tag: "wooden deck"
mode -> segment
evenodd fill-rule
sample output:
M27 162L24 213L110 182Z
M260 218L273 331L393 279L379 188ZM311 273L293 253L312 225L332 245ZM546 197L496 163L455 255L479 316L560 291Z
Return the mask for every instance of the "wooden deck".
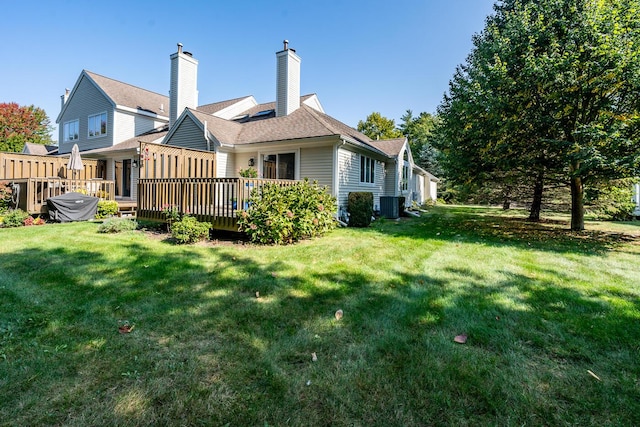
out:
M180 213L187 213L202 221L210 222L214 229L233 231L238 231L237 218L237 211L248 206L248 201L252 191L258 191L265 183L273 183L283 186L293 185L298 181L242 178L167 178L163 179L140 179L138 186L138 202L137 219L165 222L166 218L162 210L169 207L176 207Z

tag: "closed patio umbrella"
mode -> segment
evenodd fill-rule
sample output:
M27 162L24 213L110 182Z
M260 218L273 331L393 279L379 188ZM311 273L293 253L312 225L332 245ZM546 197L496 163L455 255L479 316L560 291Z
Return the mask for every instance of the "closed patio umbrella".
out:
M79 149L77 144L74 144L72 148L69 160L67 167L68 169L73 171L74 179L75 177L75 171L83 170L84 167L82 161Z

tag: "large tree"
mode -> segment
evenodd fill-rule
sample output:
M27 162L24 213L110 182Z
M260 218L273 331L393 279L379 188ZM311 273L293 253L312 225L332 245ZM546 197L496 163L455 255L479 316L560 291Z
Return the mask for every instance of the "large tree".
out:
M51 144L51 139L50 133L51 129L50 120L43 109L33 106L20 106L16 103L0 103L0 151L18 152L22 151L25 143L28 142L40 144Z
M401 118L401 122L397 127L402 133L408 139L415 162L421 167L429 171L434 174L439 175L440 171L437 160L438 152L432 145L433 133L437 121L437 117L427 112L421 112L418 116L414 116L412 110L408 109Z
M507 0L497 4L482 33L474 38L474 49L452 80L449 92L439 110L443 118L443 150L454 159L473 159L470 175L499 171L519 170L540 178L562 176L571 189L571 229L584 230L584 183L630 176L640 173L640 0Z
M397 138L402 136L402 133L396 128L394 119L389 119L383 116L378 112L372 112L364 121L360 120L357 125L357 130L363 133L373 140L380 140Z

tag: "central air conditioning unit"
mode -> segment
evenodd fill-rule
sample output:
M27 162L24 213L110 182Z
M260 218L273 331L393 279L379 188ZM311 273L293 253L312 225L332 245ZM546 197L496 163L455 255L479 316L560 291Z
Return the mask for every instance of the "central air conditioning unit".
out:
M386 218L393 219L397 219L400 215L400 208L399 197L391 196L380 196L380 215Z

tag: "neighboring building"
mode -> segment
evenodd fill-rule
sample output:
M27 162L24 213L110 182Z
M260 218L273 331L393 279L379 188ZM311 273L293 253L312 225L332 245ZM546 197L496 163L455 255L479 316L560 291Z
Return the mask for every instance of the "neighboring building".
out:
M23 146L22 154L39 155L53 155L58 154L58 146L54 145L47 145L32 143L25 143L24 148Z
M338 198L339 205L345 207L348 193L354 191L369 191L374 193L374 205L378 209L380 196L404 196L419 203L435 198L438 179L415 164L406 138L376 141L326 114L316 94L300 96L300 58L285 40L284 49L277 53L276 102L260 104L251 96L198 106L197 75L198 61L179 44L177 52L171 55L170 98L86 71L82 72L72 91L63 96L62 109L57 121L60 125L60 154L69 152L74 143L78 143L83 156L102 159L106 162L107 179L115 179L121 197L134 198L139 173L135 166L139 157L140 143L158 143L215 153L216 177L237 177L240 170L252 166L258 170L258 176L264 178L316 180Z
M633 213L634 216L640 216L640 183L635 183L634 186L634 194L633 199L636 205L635 209Z

